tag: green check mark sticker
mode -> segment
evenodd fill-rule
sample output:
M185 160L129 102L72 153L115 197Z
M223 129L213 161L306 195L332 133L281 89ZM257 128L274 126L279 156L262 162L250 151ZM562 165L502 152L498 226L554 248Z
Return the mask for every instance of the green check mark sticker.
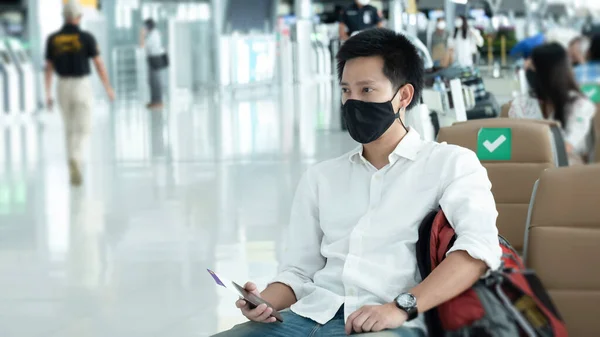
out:
M503 161L510 160L512 155L512 133L510 128L481 128L478 134L477 144L477 155L480 160L501 160Z
M581 88L585 95L594 103L600 103L600 85L596 84L585 84L581 86Z

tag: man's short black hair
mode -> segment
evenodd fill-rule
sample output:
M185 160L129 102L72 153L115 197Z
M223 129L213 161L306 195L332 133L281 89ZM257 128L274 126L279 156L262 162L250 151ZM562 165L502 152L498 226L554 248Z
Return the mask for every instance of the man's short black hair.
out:
M600 34L597 34L592 37L589 49L589 61L598 62L600 62Z
M341 82L342 75L346 62L357 57L366 57L379 56L383 58L384 62L383 73L392 83L394 90L398 90L402 86L409 83L414 87L414 95L412 100L407 109L410 109L419 103L424 84L424 64L415 46L403 35L388 29L378 28L373 28L362 32L348 39L341 47L336 57L337 61L338 78Z
M154 29L156 25L154 20L150 18L145 20L144 19L144 24L147 30L150 31Z

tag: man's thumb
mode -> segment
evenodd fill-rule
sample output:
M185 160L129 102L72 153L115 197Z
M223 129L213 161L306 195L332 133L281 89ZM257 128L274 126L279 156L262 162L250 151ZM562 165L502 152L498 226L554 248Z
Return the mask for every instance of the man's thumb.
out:
M252 292L256 290L257 290L257 286L253 283L251 282L247 282L244 287L247 291Z

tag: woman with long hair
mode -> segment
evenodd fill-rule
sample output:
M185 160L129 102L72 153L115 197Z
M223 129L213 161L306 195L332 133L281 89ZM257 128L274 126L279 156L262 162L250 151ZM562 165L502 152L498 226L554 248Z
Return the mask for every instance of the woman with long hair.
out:
M509 112L509 118L523 118L553 120L560 122L562 127L566 145L572 163L580 162L589 154L592 144L591 127L596 108L594 104L581 92L574 77L567 51L559 43L548 43L534 49L531 56L531 69L527 70L527 77L530 88L530 94L513 99Z
M463 67L471 67L474 65L473 56L477 51L477 47L483 46L484 41L478 30L470 28L466 17L462 15L456 18L455 25L456 28L454 34L448 40L449 54L453 56L454 62Z

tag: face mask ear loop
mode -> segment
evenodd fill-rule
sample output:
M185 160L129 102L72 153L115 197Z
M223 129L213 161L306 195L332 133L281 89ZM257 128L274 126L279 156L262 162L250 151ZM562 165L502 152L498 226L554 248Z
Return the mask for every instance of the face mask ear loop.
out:
M400 111L404 109L404 113L406 111L405 108L400 108L397 114L398 114L398 117L397 117L400 122L407 133L408 131L408 130L402 120L401 117ZM390 101L390 103L392 102L402 87L402 85L396 92Z
M404 110L405 116L406 114L406 110L405 108L401 108L398 113L398 117L397 117L403 127L406 131L406 132L410 132L409 131L402 120L401 117L400 111L403 110Z
M399 90L397 90L392 98L389 102L392 103L398 93L402 87L402 86L397 89Z

